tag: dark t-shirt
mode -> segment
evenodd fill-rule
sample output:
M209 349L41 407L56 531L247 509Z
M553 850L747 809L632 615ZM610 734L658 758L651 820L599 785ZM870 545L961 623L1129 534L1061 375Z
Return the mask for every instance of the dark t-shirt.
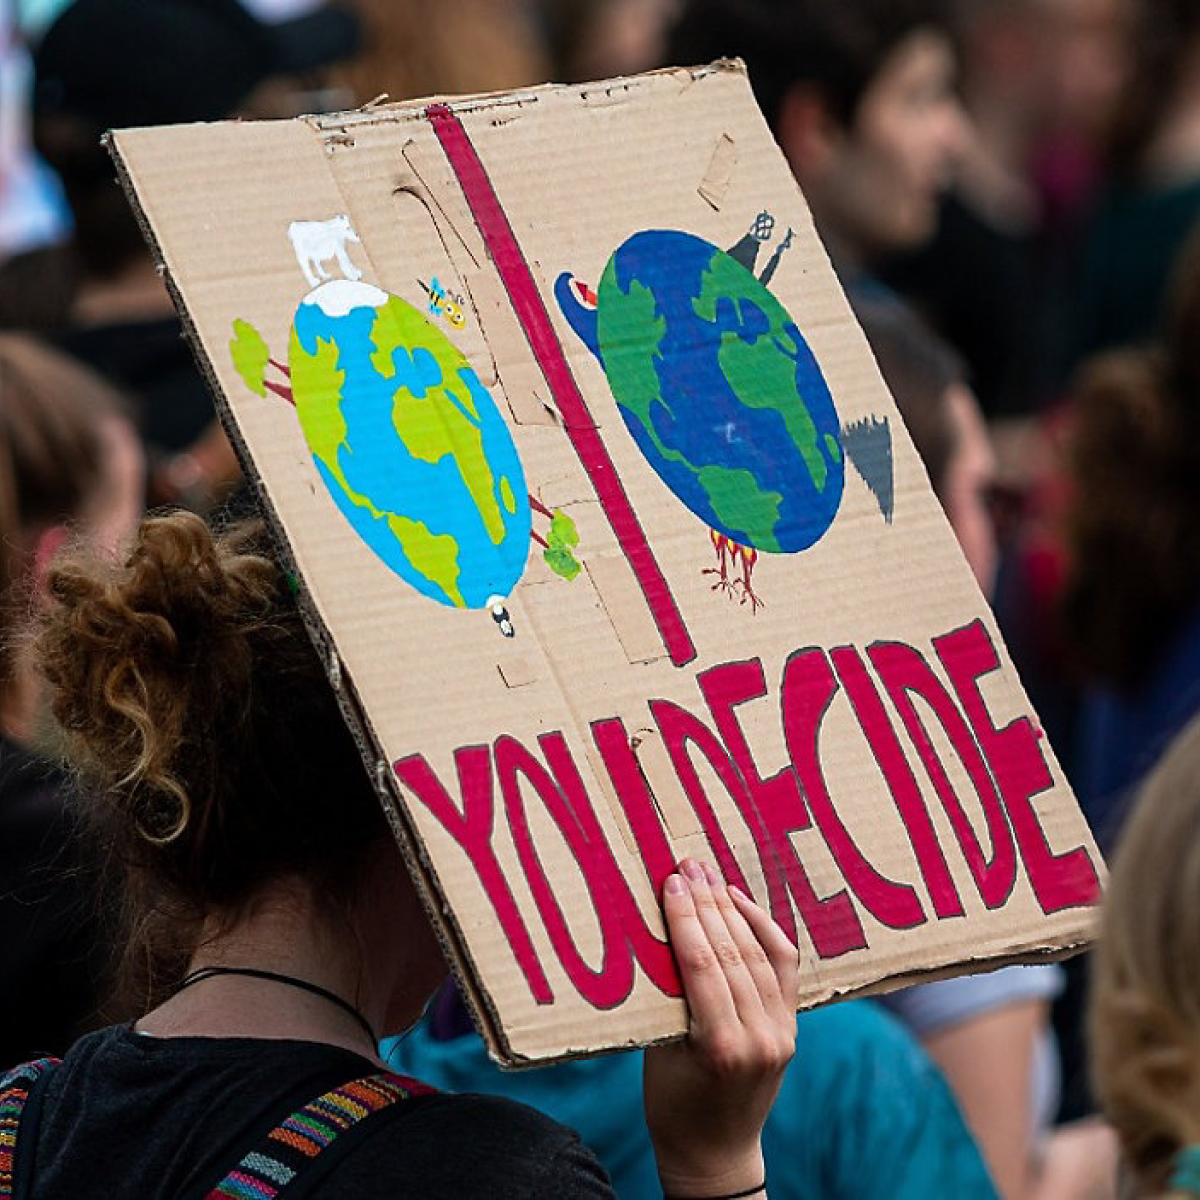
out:
M52 766L0 736L0 1069L45 1053L61 1054L84 1030L99 1024L95 1016L105 990L105 938L101 921L96 877L86 868L70 814L70 789L64 776Z
M118 1025L77 1042L51 1081L41 1119L34 1165L35 1193L39 1200L75 1200L82 1196L168 1200L203 1197L240 1159L255 1138L323 1092L379 1068L356 1054L319 1043L251 1038L148 1038ZM491 1097L437 1094L407 1099L364 1122L362 1140L336 1162L314 1195L360 1200L449 1197L610 1199L613 1195L602 1167L572 1131L526 1106Z

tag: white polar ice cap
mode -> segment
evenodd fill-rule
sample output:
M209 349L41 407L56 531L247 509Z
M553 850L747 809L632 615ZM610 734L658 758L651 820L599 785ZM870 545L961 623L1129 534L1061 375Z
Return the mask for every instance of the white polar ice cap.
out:
M333 318L346 316L353 309L363 307L381 307L387 302L388 294L374 285L343 279L335 279L322 284L304 298L303 303L318 306L326 316Z

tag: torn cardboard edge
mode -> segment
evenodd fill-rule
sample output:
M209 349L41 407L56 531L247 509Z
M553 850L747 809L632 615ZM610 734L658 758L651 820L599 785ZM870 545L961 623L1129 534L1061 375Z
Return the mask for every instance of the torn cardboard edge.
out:
M537 104L546 96L573 94L586 104L596 104L603 98L626 97L631 90L643 87L646 81L657 78L675 78L690 85L714 74L729 73L746 75L744 60L737 57L724 57L705 64L668 66L640 73L578 83L546 83L520 89L450 95L442 94L410 99L394 100L377 98L357 108L333 113L306 114L286 120L300 120L322 135L351 133L352 129L373 123L390 122L399 116L419 121L423 119L424 110L432 106L444 105L463 115L483 109L501 112Z

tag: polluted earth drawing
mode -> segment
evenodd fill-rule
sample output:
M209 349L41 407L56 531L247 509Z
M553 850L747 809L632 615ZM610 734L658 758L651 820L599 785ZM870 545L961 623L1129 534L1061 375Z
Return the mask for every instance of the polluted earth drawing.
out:
M488 609L505 637L516 633L505 602L526 569L531 540L541 545L545 561L555 573L570 581L582 571L574 552L579 539L572 519L561 511L550 511L529 495L514 440L493 399L470 364L427 313L365 281L346 256L346 243L359 241L345 215L324 222L294 222L289 231L300 267L313 289L300 301L291 326L286 363L274 357L262 336L248 321L235 320L229 350L242 380L257 395L273 394L292 403L318 472L336 506L359 537L387 567L422 595L443 605L464 609ZM329 278L323 266L336 260L345 278ZM534 529L535 515L546 526L544 534Z
M630 236L612 254L595 289L565 271L555 280L555 298L567 322L602 366L625 426L650 466L679 501L708 526L717 562L705 572L717 577L712 586L756 610L764 603L754 588L753 572L760 553L791 554L809 549L825 535L840 508L848 456L877 500L882 517L890 523L893 505L891 433L886 418L870 418L843 428L829 387L797 324L767 287L795 235L789 228L758 277L753 274L760 248L774 234L774 217L760 212L744 237L727 252L689 232L645 229Z

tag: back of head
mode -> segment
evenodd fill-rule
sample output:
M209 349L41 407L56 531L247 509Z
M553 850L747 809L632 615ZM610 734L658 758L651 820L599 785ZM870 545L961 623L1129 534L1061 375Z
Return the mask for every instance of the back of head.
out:
M357 45L358 23L349 9L326 7L278 25L258 21L239 0L73 0L43 35L35 50L34 137L40 151L60 175L77 222L77 240L85 269L97 276L112 275L142 249L141 237L100 141L111 128L219 120L233 115L261 83L277 77L301 74L351 55Z
M37 535L49 527L70 525L87 515L89 504L105 488L106 476L104 421L123 415L122 398L88 369L30 337L0 333L0 614L0 689L10 681L11 659L9 641L22 614L29 609L30 565Z
M123 400L110 386L86 368L32 337L0 332L0 523L6 545L17 542L19 530L44 524L71 520L79 515L102 475L101 443L96 430L104 416L123 412Z
M1096 962L1090 1018L1095 1080L1105 1112L1117 1131L1128 1161L1147 1195L1163 1194L1174 1157L1183 1148L1200 1141L1200 908L1195 901L1200 894L1200 722L1192 721L1146 784L1125 827L1112 868Z
M795 83L810 83L823 95L831 115L845 126L852 126L860 100L892 52L912 33L929 27L946 28L947 20L944 0L685 0L680 18L668 42L668 60L676 65L692 65L724 57L739 57L745 60L757 101L774 130L784 95Z
M302 878L336 910L352 901L361 865L386 832L382 810L301 617L288 579L274 560L262 523L245 524L217 537L193 514L178 513L145 521L126 565L114 569L79 560L61 562L49 577L52 606L37 648L41 667L52 688L52 710L65 735L69 756L97 799L88 817L124 872L132 967L149 966L150 978L137 980L155 1000L194 951L201 921L233 922L245 913L264 884Z
M956 448L956 432L947 397L950 387L965 382L965 366L952 350L927 327L913 310L896 300L855 299L854 311L936 493L942 498L949 466Z
M1072 390L1076 423L1072 449L1073 496L1066 526L1071 566L1062 601L1063 627L1083 667L1110 685L1132 688L1155 670L1164 649L1200 605L1200 374L1194 349L1200 336L1200 238L1190 242L1180 262L1169 301L1164 340L1159 347L1113 351L1086 362Z
M864 290L852 303L871 348L964 557L986 595L995 585L999 554L994 511L991 502L995 481L995 459L991 441L976 399L967 382L965 365L955 352L928 327L918 314L894 297L879 298Z

